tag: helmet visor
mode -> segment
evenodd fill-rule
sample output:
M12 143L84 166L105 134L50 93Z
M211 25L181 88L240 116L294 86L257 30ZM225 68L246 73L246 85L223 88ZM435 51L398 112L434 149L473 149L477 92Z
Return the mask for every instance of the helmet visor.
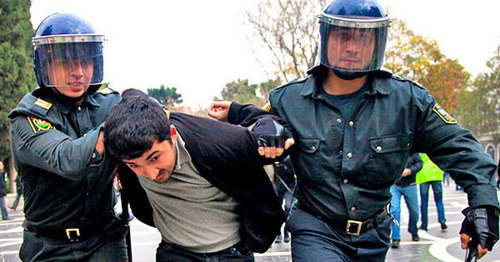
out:
M387 39L387 26L376 27L372 20L368 23L363 23L363 19L351 24L344 20L338 20L333 23L326 23L320 19L321 47L321 64L330 68L351 72L367 72L377 70L382 66L384 53Z
M36 58L38 61L36 71L41 77L41 81L45 86L50 87L83 86L87 87L90 85L101 84L103 80L103 45L102 41L87 41L94 39L79 35L81 36L64 36L34 39L35 51Z

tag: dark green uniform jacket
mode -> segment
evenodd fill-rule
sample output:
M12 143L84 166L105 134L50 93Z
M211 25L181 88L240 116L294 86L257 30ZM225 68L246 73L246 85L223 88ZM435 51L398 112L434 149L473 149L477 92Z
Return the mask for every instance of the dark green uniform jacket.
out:
M112 185L117 161L101 156L95 149L99 130L110 110L121 98L119 94L106 88L86 95L83 103L78 107L46 88L37 88L31 93L25 95L16 109L10 112L12 149L15 164L21 181L24 186L24 211L27 225L42 229L46 232L63 232L67 228L80 228L91 227L96 224L111 220L114 216L112 190ZM43 251L32 250L39 253L55 251L44 245ZM100 245L103 241L96 239L93 243L88 245ZM35 249L43 247L28 247L29 243L23 243L27 249ZM22 260L29 260L34 258L27 254ZM101 235L102 231L94 234Z
M270 112L289 122L297 142L295 150L291 152L292 162L298 178L296 195L300 204L328 219L339 221L350 219L362 221L372 217L383 209L391 199L390 186L399 179L409 156L417 152L425 152L444 170L448 172L466 190L470 207L484 206L493 206L498 208L498 200L491 180L497 166L483 150L470 131L463 128L448 114L440 107L426 89L409 80L396 77L389 72L379 71L370 74L368 81L369 87L351 115L346 117L317 90L322 87L321 66L312 69L308 78L297 80L270 92ZM249 122L266 111L251 107L232 104L229 115L229 122L239 124Z

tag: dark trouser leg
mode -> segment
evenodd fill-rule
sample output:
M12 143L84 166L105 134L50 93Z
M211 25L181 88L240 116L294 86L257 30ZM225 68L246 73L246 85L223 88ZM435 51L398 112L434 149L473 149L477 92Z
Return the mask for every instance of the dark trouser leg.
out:
M442 183L439 181L433 181L431 182L434 195L434 198L436 205L438 213L438 222L446 222L444 206L443 200Z
M9 218L8 212L5 204L5 197L0 197L0 207L3 221L4 220L5 220Z
M417 225L419 217L418 202L418 190L416 185L414 186L409 186L404 189L404 198L408 208L410 217L409 220L408 232L412 234L416 234L418 233L418 229Z
M348 235L345 231L335 229L312 215L294 207L287 223L287 229L292 233L292 261L384 261L390 244L390 225L391 221L389 217L380 222L378 226L367 231L357 236Z
M127 245L124 237L119 239L111 240L94 252L91 257L88 261L90 262L111 261L124 262L128 262Z
M420 184L420 188L421 208L421 225L423 228L427 228L428 224L428 202L429 188L430 184L431 183L428 182Z
M157 249L156 258L156 262L165 262L170 261L174 262L181 261L217 261L240 262L253 262L254 258L253 253L249 251L245 251L243 252L233 247L220 252L214 254L206 253L198 253L192 252L165 242L162 242Z

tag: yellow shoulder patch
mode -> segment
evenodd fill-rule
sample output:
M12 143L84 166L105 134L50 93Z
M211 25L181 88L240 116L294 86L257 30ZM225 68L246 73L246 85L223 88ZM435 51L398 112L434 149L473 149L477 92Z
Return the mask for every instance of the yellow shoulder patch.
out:
M445 123L450 124L457 124L458 122L442 108L436 103L433 108L433 112L435 112Z
M113 93L113 90L109 89L111 88L106 87L98 89L98 91L96 92L106 95Z
M50 123L44 120L28 116L27 118L34 132L34 133L38 133L39 131L44 130L52 129L56 130L56 128Z
M269 101L268 103L264 105L261 109L262 109L269 112L271 108L271 105Z
M36 102L35 101L35 105L39 106L47 110L51 109L52 103L46 101L39 98L38 98Z

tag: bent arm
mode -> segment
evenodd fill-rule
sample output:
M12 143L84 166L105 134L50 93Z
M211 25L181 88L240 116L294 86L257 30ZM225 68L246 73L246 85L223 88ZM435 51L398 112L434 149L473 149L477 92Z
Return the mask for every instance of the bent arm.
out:
M72 180L79 180L86 176L86 171L90 166L99 162L102 158L96 149L96 144L98 139L100 127L92 129L85 136L75 139L60 131L52 128L35 132L31 126L29 121L26 117L20 116L13 121L11 130L12 140L12 150L17 162L21 165L27 165L43 169L47 171Z
M436 102L429 94L416 102L419 112L416 125L420 127L417 131L414 152L426 152L432 161L451 176L467 193L470 208L474 208L480 206L492 206L498 209L499 207L496 191L492 182L496 166L492 159L486 154L479 143L474 137L470 131L463 128L455 121L444 121L442 117L436 109Z

